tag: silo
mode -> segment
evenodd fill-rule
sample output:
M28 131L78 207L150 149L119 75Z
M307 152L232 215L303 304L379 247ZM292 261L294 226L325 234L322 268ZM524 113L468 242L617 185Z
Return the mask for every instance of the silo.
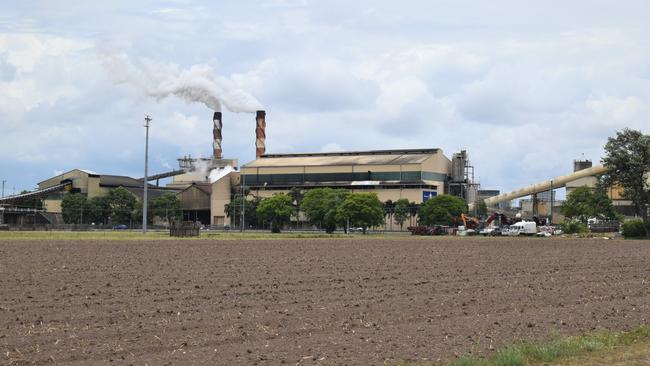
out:
M574 172L576 172L582 170L587 169L592 167L592 161L590 160L574 160Z

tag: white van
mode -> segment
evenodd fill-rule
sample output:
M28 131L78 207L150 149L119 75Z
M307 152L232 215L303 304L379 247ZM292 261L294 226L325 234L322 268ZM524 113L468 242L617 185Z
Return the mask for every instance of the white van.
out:
M507 235L511 236L526 235L535 235L537 232L537 227L535 222L529 221L521 221L509 226L508 232L507 230Z

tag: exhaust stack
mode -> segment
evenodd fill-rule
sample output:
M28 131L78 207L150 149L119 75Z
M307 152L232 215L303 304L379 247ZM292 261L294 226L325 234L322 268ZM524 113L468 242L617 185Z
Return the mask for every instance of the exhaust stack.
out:
M265 117L266 113L262 110L256 111L256 158L260 158L261 155L265 154L265 134L266 122Z
M214 112L213 119L213 157L216 159L221 159L222 157L222 112Z

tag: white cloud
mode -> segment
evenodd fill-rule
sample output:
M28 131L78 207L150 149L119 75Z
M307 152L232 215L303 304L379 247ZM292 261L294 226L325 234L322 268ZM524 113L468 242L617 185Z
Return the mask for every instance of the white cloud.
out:
M648 2L591 3L586 1L533 3L500 0L484 4L462 0L454 2L324 2L281 0L263 3L247 0L232 3L181 0L161 3L120 1L80 4L73 9L63 0L36 5L32 1L17 2L0 10L0 154L49 172L81 166L100 171L126 172L140 171L142 162L142 115L153 114L151 149L161 170L182 154L207 155L211 152L211 112L202 106L168 98L155 103L129 87L113 85L95 57L95 45L113 48L132 57L184 69L204 63L259 99L267 110L267 147L269 152L299 152L324 150L441 147L448 154L466 147L484 186L507 190L570 171L572 159L582 155L598 161L607 137L627 126L648 132L647 117L650 113L650 26L647 22ZM224 113L224 155L246 162L254 157L254 120L251 114ZM29 185L36 180L0 163L0 169Z

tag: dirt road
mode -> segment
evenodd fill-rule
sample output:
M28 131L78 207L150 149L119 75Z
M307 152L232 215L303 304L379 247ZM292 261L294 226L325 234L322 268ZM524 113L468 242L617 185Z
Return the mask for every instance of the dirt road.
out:
M120 242L116 241L58 242L0 241L0 364L64 363L69 364L199 364L382 365L386 361L451 359L468 351L483 352L516 340L545 338L555 330L561 334L575 334L599 328L622 330L648 323L650 311L650 244L646 242L593 239L448 238L359 240L299 239L246 241Z

